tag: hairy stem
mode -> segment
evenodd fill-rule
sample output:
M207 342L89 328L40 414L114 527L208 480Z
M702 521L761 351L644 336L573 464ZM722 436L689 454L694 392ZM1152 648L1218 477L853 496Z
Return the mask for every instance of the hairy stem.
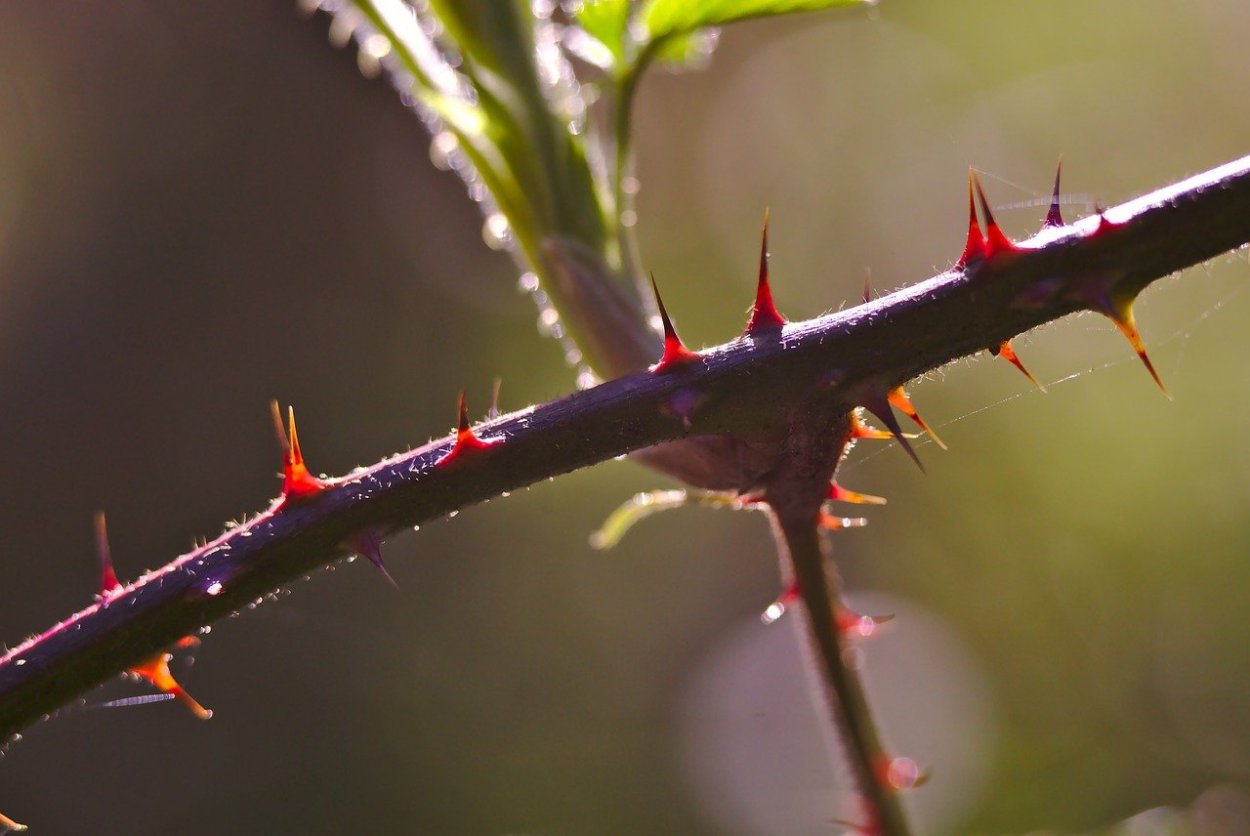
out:
M0 659L0 739L6 739L26 725L196 629L347 553L363 535L382 537L527 484L665 441L734 438L764 447L774 445L782 461L796 408L814 404L830 428L863 399L951 360L987 348L1038 325L1091 305L1069 291L1093 281L1114 284L1115 292L1135 292L1156 279L1250 241L1250 161L1250 156L1106 212L1115 227L1101 231L1095 218L1047 231L1022 245L1029 249L953 270L854 309L789 325L776 334L740 338L703 353L699 360L663 374L633 373L590 390L487 422L477 432L504 442L459 458L452 467L436 464L454 444L449 437L330 483L328 490L305 502L279 504L16 647Z

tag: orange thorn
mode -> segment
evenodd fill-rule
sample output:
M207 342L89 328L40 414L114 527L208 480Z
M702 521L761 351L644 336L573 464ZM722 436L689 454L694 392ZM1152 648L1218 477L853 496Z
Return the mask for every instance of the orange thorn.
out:
M977 194L982 214L986 223L985 240L985 255L987 259L991 258L1001 252L1014 252L1019 249L1011 240L1007 238L995 220L979 180L973 172L972 178Z
M848 528L863 527L867 525L868 521L864 518L858 518L838 517L830 514L822 513L818 519L818 526L826 530L840 530Z
M442 467L450 464L470 452L482 451L501 443L504 439L484 439L478 438L472 429L468 416L467 401L463 390L459 394L458 411L458 423L456 439L451 449L434 463L436 467Z
M663 327L664 337L664 348L662 358L649 368L653 374L660 374L698 359L699 355L686 348L677 334L664 306L654 275L651 274L652 286Z
M895 439L914 462L921 469L922 473L926 472L924 466L911 446L893 414L890 399L878 395L873 396L860 404L878 418L887 428Z
M862 300L865 305L872 301L874 295L872 285L870 268L866 268L865 273L862 292Z
M1061 212L1060 199L1060 180L1062 164L1062 155L1057 165L1051 202L1049 209L1043 223L1043 228L1057 227L1061 227L1065 225Z
M759 263L757 291L750 318L746 330L747 335L754 336L759 333L772 333L781 329L787 321L778 311L772 295L769 278L768 249L768 236L769 214L766 208L764 215ZM666 356L668 331L666 327Z
M985 258L987 254L985 241L977 217L973 194L974 172L970 167L969 172L968 199L969 211L969 228L965 248L962 254L954 266L955 270L965 268L971 261Z
M1106 298L1099 306L1099 311L1109 318L1128 340L1161 391L1170 400L1174 399L1161 379L1148 356L1136 325L1132 308L1134 300L1130 298L1122 302L1116 302Z
M877 440L890 440L894 438L893 434L887 431L874 428L862 420L856 412L852 412L850 418L850 429L849 438L854 439ZM911 433L903 433L909 439L917 438L919 434Z
M289 439L283 428L279 406L277 400L271 400L271 410L276 434L284 455L283 474L283 490L284 502L305 500L325 490L327 486L325 482L311 475L307 469L299 442L293 407L288 407Z
M28 830L27 826L16 821L0 813L0 828L4 828L11 831L18 832L22 832Z
M190 696L176 681L169 670L168 663L172 658L172 653L160 652L130 668L129 672L144 679L160 691L171 695L187 706L200 720L208 720L213 716L211 711L206 709Z
M991 349L992 353L1003 358L1012 364L1027 377L1029 381L1043 393L1047 392L1046 387L1039 382L1026 368L1015 352L1010 340L1006 340L996 349Z
M942 450L948 450L947 446L921 418L910 401L901 385L888 393L887 398L890 404L905 414L925 432Z
M886 499L882 497L855 492L844 488L835 482L830 482L828 499L834 501L858 504L864 504L883 505L887 503Z
M97 553L100 565L101 578L100 595L105 596L120 586L113 565L107 531L106 517L104 511L98 511L95 516L96 541Z
M159 690L172 695L186 705L201 719L210 719L212 712L205 709L180 687L173 677L167 665L173 654L161 651L129 668L128 672L147 681ZM111 551L108 540L105 514L99 511L95 518L96 524L97 546L101 567L102 581L102 596L107 594L119 586L112 564ZM188 635L178 640L173 647L186 648L198 646L201 642L195 635Z

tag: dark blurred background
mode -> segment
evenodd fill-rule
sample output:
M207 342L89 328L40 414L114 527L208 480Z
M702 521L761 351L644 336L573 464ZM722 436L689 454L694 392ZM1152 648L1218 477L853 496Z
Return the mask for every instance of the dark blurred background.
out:
M448 431L461 386L480 407L499 374L505 410L564 394L573 384L554 341L541 338L508 258L483 246L480 216L457 179L430 166L429 137L384 82L361 77L354 52L327 45L328 17L302 20L292 2L91 4L13 0L0 5L0 635L11 644L88 603L96 585L91 513L107 509L119 573L129 577L166 561L276 494L278 458L266 408L271 396L297 404L310 465L335 474ZM663 482L630 463L610 463L463 513L387 547L398 594L364 564L342 565L213 630L180 679L217 717L201 724L173 703L107 710L90 706L146 691L119 681L32 730L0 760L0 809L45 833L822 833L853 812L810 701L792 619L765 629L756 618L779 587L766 525L758 516L692 509L647 520L613 553L592 552L586 537L620 500ZM1175 401L1161 397L1122 339L1098 317L1069 319L1016 341L1025 361L1052 389L1044 397L1002 361L960 361L910 390L952 450L924 446L925 478L896 450L857 449L840 481L891 498L865 529L837 536L837 556L859 609L900 616L865 647L871 684L894 747L934 771L912 800L922 833L1095 832L1136 814L1125 833L1143 833L1198 800L1193 821L1237 820L1250 780L1250 471L1247 258L1243 251L1154 286L1137 307L1143 334ZM1250 147L1250 12L1242 0L934 4L889 0L870 13L802 17L730 28L707 71L646 80L638 120L642 249L688 342L719 343L739 330L751 295L759 216L771 206L775 285L781 308L797 319L855 302L866 267L885 291L945 269L962 249L966 165L981 167L1002 224L1019 237L1037 228L1059 154L1075 217L1244 154Z

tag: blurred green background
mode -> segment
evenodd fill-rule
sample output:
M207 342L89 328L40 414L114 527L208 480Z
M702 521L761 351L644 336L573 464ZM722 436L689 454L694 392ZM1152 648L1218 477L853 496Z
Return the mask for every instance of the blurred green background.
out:
M292 2L90 4L13 0L0 6L0 637L13 643L89 602L96 583L90 514L107 509L120 574L158 565L276 494L279 462L266 409L271 396L297 404L309 464L335 474L448 431L461 386L480 407L499 374L507 410L572 389L556 343L540 336L509 259L482 246L480 217L457 180L428 164L429 137L384 82L361 78L354 53L326 45L327 17L302 21ZM145 691L116 682L29 733L0 760L0 809L46 833L820 833L849 816L845 769L828 767L791 620L766 629L755 618L778 590L777 569L762 518L692 509L646 521L612 554L591 552L585 538L620 500L663 482L630 463L610 463L463 513L387 547L398 594L365 565L343 565L212 631L181 680L217 717L203 725L172 704L99 711L89 705ZM894 748L934 770L912 799L921 833L1092 832L1160 804L1243 823L1250 776L1250 471L1247 258L1242 251L1150 288L1137 309L1144 336L1175 401L1162 398L1118 334L1092 315L1061 322L1016 341L1025 361L1052 389L1044 397L1002 361L960 361L910 391L952 450L924 446L925 478L896 450L856 449L840 481L891 498L866 528L837 537L837 558L859 608L900 617L864 648L872 687ZM866 267L885 291L945 269L963 247L966 165L982 169L1000 221L1017 237L1036 229L1059 154L1074 217L1237 157L1250 150L1250 11L1244 2L886 2L868 13L809 16L729 28L706 72L647 79L638 112L639 227L645 259L689 343L720 343L741 328L751 291L760 214L771 206L774 283L781 308L796 319L855 303Z

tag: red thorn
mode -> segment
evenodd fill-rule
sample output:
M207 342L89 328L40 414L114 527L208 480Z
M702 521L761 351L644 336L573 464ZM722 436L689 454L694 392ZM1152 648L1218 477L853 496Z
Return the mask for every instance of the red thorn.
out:
M992 353L1008 361L1027 377L1029 381L1043 393L1047 392L1046 387L1039 382L1028 370L1024 365L1015 352L1010 340L1004 342L995 349L991 349Z
M106 596L120 586L118 579L114 570L108 538L105 513L99 510L95 516L96 543L101 575L100 596Z
M887 394L888 402L906 415L924 431L942 450L948 450L947 446L923 420L919 415L901 385Z
M881 625L894 619L895 615L870 616L857 613L842 605L837 605L835 613L836 627L843 633L850 633L865 638L873 636Z
M1097 310L1111 320L1130 343L1160 390L1169 400L1173 399L1154 367L1148 356L1136 324L1132 309L1134 300L1130 298L1116 302L1103 293L1103 298L1096 302Z
M878 418L887 428L893 437L922 471L926 472L924 466L911 446L893 414L890 403L886 397L875 395L860 404Z
M985 241L977 217L973 194L974 173L970 167L969 174L968 196L969 214L969 228L965 248L962 254L954 266L957 270L964 268L972 261L982 259L987 256Z
M772 294L769 281L768 248L768 234L769 214L766 209L764 216L759 264L757 291L750 319L746 328L746 334L752 336L762 333L773 333L780 330L787 321L777 310ZM668 331L666 327L666 357L667 355Z
M775 622L792 606L799 600L799 588L797 582L791 582L760 616L761 623L770 624Z
M358 535L348 542L348 548L369 560L373 565L394 588L398 590L399 586L397 582L389 572L381 555L381 539L375 532L369 531Z
M835 482L830 482L828 499L834 501L858 504L864 504L883 505L887 503L886 499L882 497L855 492L844 488Z
M212 713L197 702L176 682L168 667L172 654L161 651L129 668L127 672L145 680L162 692L170 694L183 703L198 717L205 720L211 718ZM95 519L96 526L97 548L101 566L102 584L101 596L106 595L120 586L113 568L104 512L97 512ZM174 643L175 648L186 648L198 646L201 642L195 635L188 635Z
M1061 227L1065 225L1061 212L1060 201L1060 182L1062 163L1062 157L1060 157L1055 176L1051 202L1046 216L1043 223L1043 228Z
M1097 206L1095 208L1098 214L1098 225L1090 237L1097 237L1113 231L1124 224L1121 222L1114 222L1107 218L1102 208Z
M818 526L826 530L840 530L848 528L854 528L867 526L868 521L864 518L858 518L838 517L830 514L822 513L818 519Z
M870 303L874 296L872 285L870 268L866 268L865 273L862 292L862 300L864 304Z
M157 689L173 696L185 705L201 720L208 720L213 716L211 710L206 709L190 696L176 681L169 670L168 663L172 658L172 654L161 652L131 668L129 672L147 681Z
M437 468L449 465L466 454L487 449L501 443L503 439L481 439L476 436L469 422L467 404L465 393L461 391L458 404L458 423L456 439L452 448L434 463Z
M283 492L284 502L299 501L307 499L325 490L327 486L325 482L313 476L307 469L299 442L293 407L288 406L289 439L283 427L278 402L274 399L271 403L271 411L277 437L284 454L283 482Z
M656 302L663 326L664 338L664 348L662 357L658 362L650 367L650 371L654 374L664 373L676 367L684 366L690 362L699 359L699 355L686 348L677 334L664 305L653 273L651 279Z
M986 226L985 235L985 257L989 259L1000 253L1007 252L1016 252L1019 248L1009 239L1005 235L995 220L980 182L974 171L972 178Z

